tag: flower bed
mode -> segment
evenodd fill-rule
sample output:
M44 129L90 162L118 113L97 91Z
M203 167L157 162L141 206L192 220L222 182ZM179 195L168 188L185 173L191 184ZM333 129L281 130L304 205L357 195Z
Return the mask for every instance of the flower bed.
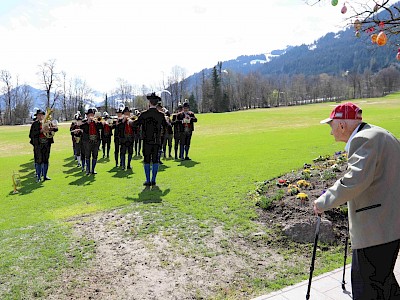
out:
M332 155L320 156L313 160L313 164L305 163L302 169L294 171L273 179L257 183L256 189L251 195L251 197L259 208L260 221L282 228L288 225L303 221L310 222L315 218L313 210L313 201L317 199L321 194L346 172L347 164L347 154L339 152ZM347 205L327 211L323 216L332 223L336 243L342 241L347 233Z

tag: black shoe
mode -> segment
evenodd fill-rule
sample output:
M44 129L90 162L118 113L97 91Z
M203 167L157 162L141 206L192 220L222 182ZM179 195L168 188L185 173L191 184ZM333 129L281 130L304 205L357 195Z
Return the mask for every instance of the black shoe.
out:
M192 160L188 157L185 157L185 160Z
M50 178L46 176L46 177L43 178L44 181L51 180L51 178Z
M90 171L86 171L86 175L90 175L91 174Z
M131 170L132 168L132 167L128 165L127 168L127 170Z
M156 186L156 182L154 181L152 181L151 184L151 186Z
M151 183L146 181L146 182L143 183L144 186L151 186Z
M94 170L95 171L93 171L90 173L94 175L98 173Z
M41 180L38 176L36 179L36 183L40 183L41 181Z
M158 163L162 165L165 164L160 160Z

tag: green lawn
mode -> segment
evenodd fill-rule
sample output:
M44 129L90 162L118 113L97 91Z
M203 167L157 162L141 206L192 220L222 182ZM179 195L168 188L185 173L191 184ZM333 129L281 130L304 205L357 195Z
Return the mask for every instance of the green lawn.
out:
M65 258L65 252L69 252L71 240L69 227L64 221L70 217L123 206L128 207L134 202L141 211L152 210L159 213L151 228L146 229L143 234L176 225L180 218L190 216L206 227L212 224L222 224L226 230L249 234L257 227L253 221L257 216L252 202L245 197L254 187L255 182L272 178L299 167L321 154L331 154L335 151L343 149L344 144L335 143L328 126L319 124L320 120L328 116L335 103L326 103L302 106L252 110L221 114L199 114L190 152L191 161L180 162L167 159L158 176L159 191L144 191L142 184L144 180L143 168L139 159L134 161L132 173L115 169L113 160L100 159L96 169L98 173L95 177L83 175L76 167L73 159L68 124L61 125L51 152L49 175L53 180L38 184L34 180L32 147L28 141L29 126L0 127L0 299L18 299L26 297L28 289L38 290L33 293L39 297L45 294L47 277L56 276L61 269L85 260L85 250L71 262ZM373 124L384 127L400 138L400 94L394 94L381 99L372 99L357 101L363 109L364 120ZM17 195L12 194L12 171L18 171L22 180L22 187ZM290 283L282 279L279 286Z

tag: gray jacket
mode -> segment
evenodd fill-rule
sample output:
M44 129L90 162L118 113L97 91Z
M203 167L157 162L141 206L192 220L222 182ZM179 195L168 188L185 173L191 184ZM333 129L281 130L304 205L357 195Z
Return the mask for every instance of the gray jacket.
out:
M383 128L367 124L355 136L350 143L347 173L322 195L317 199L316 204L319 209L327 210L348 202L349 227L352 249L359 249L391 242L400 238L400 142L393 135Z

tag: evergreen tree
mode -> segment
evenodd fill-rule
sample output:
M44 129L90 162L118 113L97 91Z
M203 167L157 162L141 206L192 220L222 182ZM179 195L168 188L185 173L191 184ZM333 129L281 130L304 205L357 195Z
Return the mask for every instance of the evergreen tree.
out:
M222 106L223 98L222 100L221 82L219 74L216 66L213 67L212 76L212 80L213 96L213 100L214 112L222 112L223 110Z
M106 112L108 112L108 96L106 92L105 96L104 109Z
M196 102L195 97L193 93L192 92L188 100L190 106L190 110L195 113L198 113L198 109L197 100Z

